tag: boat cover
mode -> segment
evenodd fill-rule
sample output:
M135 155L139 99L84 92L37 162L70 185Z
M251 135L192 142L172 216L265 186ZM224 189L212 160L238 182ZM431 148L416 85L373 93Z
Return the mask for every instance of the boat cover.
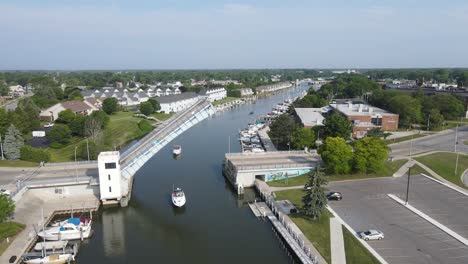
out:
M80 218L70 218L69 220L68 218L68 223L69 223L73 224L77 226L80 225Z

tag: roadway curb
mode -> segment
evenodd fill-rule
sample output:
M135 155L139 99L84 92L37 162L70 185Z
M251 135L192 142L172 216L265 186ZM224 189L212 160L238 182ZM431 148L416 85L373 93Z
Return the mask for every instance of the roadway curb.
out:
M388 262L376 251L365 241L358 237L357 232L351 227L343 220L341 218L328 204L327 207L327 208L334 216L336 218L343 224L362 245L381 263L384 264L388 264Z
M462 243L466 246L468 246L468 240L458 234L439 222L409 204L405 205L405 202L399 198L392 194L387 194L389 197L398 203L402 205L414 213L418 215L429 222L443 231L454 238Z
M423 173L421 173L421 175L429 179L445 186L466 196L468 196L468 192L463 190L459 187L455 187L450 184L445 183L441 181L427 175Z

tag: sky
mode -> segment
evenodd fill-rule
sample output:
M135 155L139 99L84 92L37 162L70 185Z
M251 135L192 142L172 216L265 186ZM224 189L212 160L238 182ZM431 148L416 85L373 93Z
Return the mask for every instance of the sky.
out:
M183 1L171 0L120 0L79 1L61 0L0 0L0 70L62 70L177 69L241 69L264 68L395 68L468 67L468 0L439 1L435 0L333 0L324 1L312 0L296 1L258 0L254 1L198 0Z

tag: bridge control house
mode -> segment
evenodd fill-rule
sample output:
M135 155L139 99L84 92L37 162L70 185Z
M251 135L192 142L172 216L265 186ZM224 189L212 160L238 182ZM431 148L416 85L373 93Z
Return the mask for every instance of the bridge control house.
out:
M117 151L109 151L105 152L100 152L98 158L98 168L99 174L100 192L101 200L104 204L115 203L120 200L122 196L121 185L120 153Z

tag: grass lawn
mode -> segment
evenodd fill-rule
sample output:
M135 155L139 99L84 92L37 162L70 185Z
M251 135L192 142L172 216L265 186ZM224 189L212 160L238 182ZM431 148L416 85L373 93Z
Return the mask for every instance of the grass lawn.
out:
M13 222L2 222L4 223L0 223L0 255L4 254L3 253L9 245L13 240L15 236L25 228L25 225L19 223ZM6 243L6 240L7 236L10 240L10 243Z
M380 263L355 237L343 226L343 235L345 247L346 261L347 264L359 264L363 263L370 264L378 264Z
M146 133L138 128L138 123L144 119L133 116L134 112L117 112L110 116L110 122L103 132L104 146L104 150L111 150L115 148L118 149L132 140L143 137ZM78 146L80 143L85 141L85 139L76 137L71 140L71 142L61 149L48 148L51 154L51 162L61 162L74 161L74 156L75 146ZM82 160L79 157L78 160Z
M11 161L13 160L0 160L0 167L35 167L39 165L38 163L34 162L25 161L19 160Z
M329 218L330 216L327 211L327 214L324 214L320 219L314 220L304 215L300 214L294 214L288 215L291 219L301 230L310 241L315 246L322 256L326 259L328 263L331 263L330 233L330 225ZM304 193L302 190L289 190L285 191L276 192L276 200L290 200L294 205L300 209L302 206L302 197Z
M219 100L215 101L212 103L214 106L229 102L239 99L241 98L231 97L226 97L226 98Z
M384 169L376 173L363 174L361 173L350 174L338 175L327 175L328 180L331 181L348 180L368 178L392 176L397 170L407 162L407 160L397 160L392 162L388 161L384 162ZM286 185L286 180L280 180L266 183L270 186L275 187L295 186L304 185L307 181L307 175L301 175L293 178L289 178Z
M447 180L461 187L468 189L461 181L460 177L464 170L468 168L468 155L459 154L459 159L457 173L455 174L456 153L434 153L426 156L416 157L415 159L424 164L441 176Z
M415 164L411 169L411 175L419 174L423 173L429 176L431 175L426 171L426 170L419 166L420 165Z
M168 119L174 115L175 113L173 112L168 114L164 113L154 113L149 116L154 117L161 121L164 121Z
M397 138L392 139L388 139L384 141L388 144L392 144L401 142L411 140L412 138L414 139L426 136L425 134L412 134L414 135L405 136Z
M468 145L468 140L466 140L464 141L463 142L464 145Z

